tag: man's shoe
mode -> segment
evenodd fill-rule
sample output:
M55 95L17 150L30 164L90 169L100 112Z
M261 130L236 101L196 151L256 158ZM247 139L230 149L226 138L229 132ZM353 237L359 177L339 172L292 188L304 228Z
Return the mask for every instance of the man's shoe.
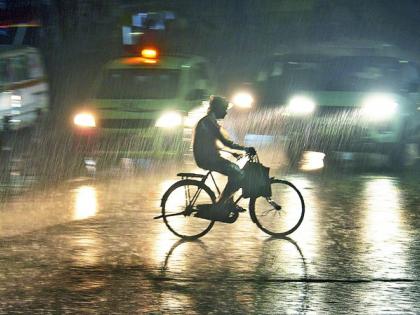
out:
M234 207L233 208L232 210L240 213L245 212L246 212L246 209L236 204L232 206Z
M247 210L237 204L235 204L233 200L229 200L221 204L216 204L219 208L223 208L224 209L229 210L240 213L245 211Z

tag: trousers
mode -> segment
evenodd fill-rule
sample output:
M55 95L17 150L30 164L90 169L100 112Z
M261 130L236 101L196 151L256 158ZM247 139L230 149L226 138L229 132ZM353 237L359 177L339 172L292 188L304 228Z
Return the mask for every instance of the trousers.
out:
M218 202L224 202L229 199L233 198L234 193L241 188L242 182L244 178L244 172L239 166L232 162L223 158L219 157L219 158L212 160L201 162L196 164L200 167L207 170L215 171L224 175L228 177L228 181L226 185L219 198Z

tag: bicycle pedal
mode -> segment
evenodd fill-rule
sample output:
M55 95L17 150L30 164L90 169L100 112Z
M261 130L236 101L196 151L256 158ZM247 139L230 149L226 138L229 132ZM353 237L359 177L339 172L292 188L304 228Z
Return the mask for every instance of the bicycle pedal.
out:
M241 213L246 212L246 209L240 206L236 205L233 210L234 211Z

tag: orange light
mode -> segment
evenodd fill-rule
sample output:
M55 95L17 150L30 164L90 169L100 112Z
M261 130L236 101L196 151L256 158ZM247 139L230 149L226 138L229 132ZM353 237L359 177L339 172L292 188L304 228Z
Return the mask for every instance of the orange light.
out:
M122 60L122 63L126 65L137 65L143 63L151 64L155 64L157 63L157 59L150 59L142 57L130 57Z
M151 64L156 64L157 62L157 60L155 59L141 58L141 62Z
M145 58L148 58L153 59L157 57L157 50L152 48L146 48L141 50L141 56Z

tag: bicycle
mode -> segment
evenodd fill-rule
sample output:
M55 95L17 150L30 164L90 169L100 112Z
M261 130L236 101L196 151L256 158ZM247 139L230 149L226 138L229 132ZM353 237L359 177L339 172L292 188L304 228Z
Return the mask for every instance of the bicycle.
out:
M161 202L161 215L154 217L154 219L159 219L163 218L165 224L169 230L177 236L183 239L196 239L202 237L210 231L216 220L206 219L198 216L199 210L197 206L207 204L214 204L216 201L216 195L212 189L205 183L210 178L216 189L218 196L221 193L211 170L204 174L190 173L177 173L182 179L170 186L163 196ZM275 237L283 237L292 233L299 227L303 220L305 212L305 204L301 193L291 182L273 177L270 178L271 192L271 197L266 197L250 198L249 205L249 211L251 219L263 232ZM231 153L239 160L242 158L247 157L249 161L258 161L258 156L242 155ZM234 203L235 206L243 197L242 194ZM237 220L238 212L235 217L232 223Z

